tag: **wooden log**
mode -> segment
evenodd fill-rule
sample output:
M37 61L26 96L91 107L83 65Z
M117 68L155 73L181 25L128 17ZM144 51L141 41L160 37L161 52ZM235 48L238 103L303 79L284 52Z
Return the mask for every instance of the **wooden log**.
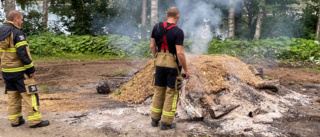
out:
M209 113L211 117L211 118L215 119L218 119L226 115L232 111L240 106L241 105L213 105L215 106L211 106L207 109L209 109Z
M280 85L279 81L275 80L271 81L261 81L253 83L253 86L258 89L269 89L273 91L274 92L275 92L279 91L279 87Z
M197 99L198 102L194 102L194 99L193 101L191 97L190 94L188 99L187 94L187 93L185 89L185 85L187 84L188 80L183 80L182 85L183 83L180 94L179 99L180 104L184 111L186 112L190 119L199 119L203 118L202 108L200 107L198 107L200 102L200 98Z

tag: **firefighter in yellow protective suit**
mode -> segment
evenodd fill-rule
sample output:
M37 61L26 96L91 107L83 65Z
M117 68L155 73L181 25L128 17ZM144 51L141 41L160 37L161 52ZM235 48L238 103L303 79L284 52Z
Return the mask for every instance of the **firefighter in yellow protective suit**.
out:
M1 64L2 76L5 81L5 94L8 94L8 108L9 118L12 127L16 127L22 125L25 121L22 116L21 109L22 111L22 100L24 100L25 108L27 112L29 124L30 128L33 128L46 126L50 125L48 120L43 121L41 117L41 113L39 111L39 97L37 93L37 89L36 84L34 80L35 72L34 64L31 58L28 43L26 40L25 34L21 31L21 26L23 21L23 16L18 10L13 10L8 13L7 19L4 23L0 28L0 48Z
M155 67L156 71L155 76L155 90L152 103L151 114L151 125L156 128L161 120L160 130L165 130L175 128L175 124L173 122L177 105L178 96L179 92L176 85L181 84L182 80L181 75L181 66L188 79L190 75L186 63L186 59L183 50L183 46L184 34L182 30L175 25L177 23L179 16L179 10L174 7L170 7L167 12L167 22L161 22L156 24L152 32L151 41L150 47L155 59Z

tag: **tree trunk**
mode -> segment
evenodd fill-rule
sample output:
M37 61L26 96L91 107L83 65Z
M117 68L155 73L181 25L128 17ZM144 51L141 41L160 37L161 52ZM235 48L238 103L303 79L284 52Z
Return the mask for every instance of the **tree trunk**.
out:
M147 0L142 0L142 8L141 21L141 25L144 27L146 24L146 18L147 12L146 14L147 10Z
M49 6L49 0L43 0L43 18L42 23L45 28L47 28L48 18L48 14L49 8L48 10Z
M235 12L233 0L230 0L230 5L231 5L229 10L228 21L228 26L229 24L228 31L228 37L234 39L235 37L235 16L234 14Z
M264 7L260 7L259 10L259 12L257 22L256 29L254 37L255 40L259 40L261 33L261 29L262 23L264 12ZM265 4L265 0L261 0L260 2L264 5Z
M247 13L245 13L245 15L248 19L247 25L249 30L249 36L250 38L253 37L252 24L253 17L254 13L253 15L252 10L249 4L249 2L245 1L243 3L243 7L246 9Z
M319 41L320 38L319 38L320 24L320 7L319 9L318 16L318 20L316 32L316 36ZM320 0L319 0L319 4L320 4Z
M151 25L152 29L154 26L158 21L158 0L151 0Z
M15 9L15 0L5 0L5 11L6 17L7 17L10 11Z

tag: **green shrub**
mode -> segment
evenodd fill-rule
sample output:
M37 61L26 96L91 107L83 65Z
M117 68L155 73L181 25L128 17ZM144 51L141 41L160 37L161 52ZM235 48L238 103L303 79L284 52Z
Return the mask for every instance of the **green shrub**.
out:
M286 53L285 51L284 57L287 59L296 60L309 61L313 62L315 61L320 62L318 61L320 58L320 46L318 41L303 39L294 39L294 43L290 45L290 51L289 49Z
M39 56L48 56L65 55L70 53L75 54L85 54L104 55L122 57L137 57L141 58L146 57L152 57L149 46L150 46L150 41L138 41L126 36L114 35L93 36L87 35L58 35L48 32L41 35L35 35L28 37L30 48L32 53ZM248 58L249 59L271 59L295 61L315 62L320 64L320 45L318 41L285 37L262 39L257 41L235 40L228 39L224 40L212 39L208 51L209 54L227 54L232 56ZM184 47L187 51L193 42L187 38L185 41Z
M253 41L233 40L227 39L224 41L216 39L212 40L209 46L209 54L227 54L232 56L248 58L249 59L270 59L298 61L315 62L319 62L320 52L320 47L319 42L313 40L299 39L284 37L279 37L271 39L262 39L257 41Z
M38 55L42 56L46 56L63 55L67 53L86 54L112 55L123 57L152 57L149 46L149 42L145 42L137 41L133 40L129 37L117 35L96 36L84 35L81 36L77 35L58 35L47 32L41 35L37 35L29 36L28 39L31 50L32 53Z

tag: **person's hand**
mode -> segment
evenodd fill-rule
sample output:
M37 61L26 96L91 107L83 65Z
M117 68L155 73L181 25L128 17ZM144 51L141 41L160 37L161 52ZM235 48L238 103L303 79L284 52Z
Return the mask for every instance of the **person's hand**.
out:
M191 74L187 71L188 72L185 72L186 75L185 79L189 79L190 75Z
M30 74L30 77L35 77L36 73L35 71L34 73Z

